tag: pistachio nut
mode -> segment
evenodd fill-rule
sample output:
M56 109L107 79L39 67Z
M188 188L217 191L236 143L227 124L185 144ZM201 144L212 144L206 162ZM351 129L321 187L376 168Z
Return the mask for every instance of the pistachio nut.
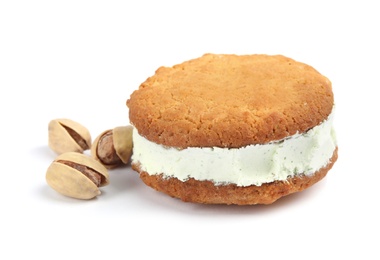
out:
M56 119L50 121L48 127L49 137L48 144L50 148L58 154L61 154L67 152L77 152L81 153L86 150L90 149L91 145L91 137L90 133L87 128L76 122L72 120L62 118L64 119Z
M132 133L133 127L129 125L130 126L122 126L116 127L112 129L107 130L101 133L94 141L91 148L91 153L92 157L102 163L108 169L117 167L128 163L131 157L133 145L132 138Z
M60 155L54 160L48 168L46 174L46 180L49 186L58 192L66 196L79 199L90 199L100 195L101 192L99 188L109 184L109 177L107 169L100 163L89 156L81 153L73 152L68 152Z

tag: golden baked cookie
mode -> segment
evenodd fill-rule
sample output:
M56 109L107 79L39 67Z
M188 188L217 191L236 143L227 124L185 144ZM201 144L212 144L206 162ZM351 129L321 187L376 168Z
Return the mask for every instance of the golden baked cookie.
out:
M330 81L310 66L280 55L223 55L207 54L171 67L161 67L134 92L127 101L130 121L135 128L133 133L134 147L132 162L133 168L138 172L145 183L155 189L189 202L226 204L270 204L282 196L305 189L324 177L337 159L337 146L332 123L333 119L334 98Z

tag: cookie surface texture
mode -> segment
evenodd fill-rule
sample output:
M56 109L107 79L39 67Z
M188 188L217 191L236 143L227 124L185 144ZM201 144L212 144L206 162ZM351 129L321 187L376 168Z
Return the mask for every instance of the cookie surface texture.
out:
M322 179L337 159L337 150L335 136L330 122L333 118L334 98L330 81L311 66L281 55L260 55L207 54L171 67L161 67L134 91L127 101L130 122L134 127L134 154L132 158L133 168L138 172L145 183L155 189L186 201L202 203L233 204L269 204L281 197L294 192L300 191ZM213 171L212 163L217 161L221 154L227 158L231 155L231 168L225 167L225 172ZM250 173L246 160L256 160L259 154L264 151L273 155L265 157L265 162ZM176 157L177 149L179 156L176 160L155 156L151 149L152 145L160 148L171 149L167 156ZM193 155L183 158L184 150L192 151L196 149L201 149L205 156L196 162ZM256 149L254 159L240 151L248 147L247 152ZM286 160L284 153L290 153L291 162ZM217 195L214 190L223 190L223 195ZM186 160L192 167L183 167ZM144 142L135 142L135 136ZM189 197L190 193L203 195ZM250 192L257 195L247 196ZM305 158L310 161L304 163ZM259 182L255 180L257 174ZM283 158L278 158L280 153Z

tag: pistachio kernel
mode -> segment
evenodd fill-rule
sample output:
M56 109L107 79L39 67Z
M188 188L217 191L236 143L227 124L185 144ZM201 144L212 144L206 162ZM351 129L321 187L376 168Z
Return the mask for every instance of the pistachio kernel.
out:
M88 150L90 147L88 143L86 141L80 134L76 132L72 129L67 126L66 126L61 123L60 123L66 130L68 133L74 140L82 149L83 150Z
M97 156L102 163L106 165L115 165L123 163L117 154L114 145L113 134L112 130L108 130L102 135L100 137L98 141L97 148L96 150Z
M101 182L101 175L92 169L84 165L78 164L71 161L63 160L59 160L56 162L64 164L75 169L79 171L87 177L98 187L100 186Z

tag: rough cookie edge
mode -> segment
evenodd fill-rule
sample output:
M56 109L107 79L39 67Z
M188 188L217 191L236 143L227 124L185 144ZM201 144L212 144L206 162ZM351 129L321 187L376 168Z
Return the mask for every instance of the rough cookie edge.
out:
M308 176L303 175L287 179L286 181L276 181L271 183L267 183L260 186L253 185L245 187L240 187L234 184L216 186L210 181L199 181L192 178L184 182L176 178L162 178L162 174L158 175L150 175L146 172L141 170L137 163L132 163L132 168L140 174L140 177L145 184L158 191L165 193L171 197L180 199L185 202L189 202L207 204L225 204L229 205L233 204L240 205L271 204L281 198L293 193L302 191L323 179L327 175L328 171L332 168L338 158L338 146L334 152L329 164L312 175Z

